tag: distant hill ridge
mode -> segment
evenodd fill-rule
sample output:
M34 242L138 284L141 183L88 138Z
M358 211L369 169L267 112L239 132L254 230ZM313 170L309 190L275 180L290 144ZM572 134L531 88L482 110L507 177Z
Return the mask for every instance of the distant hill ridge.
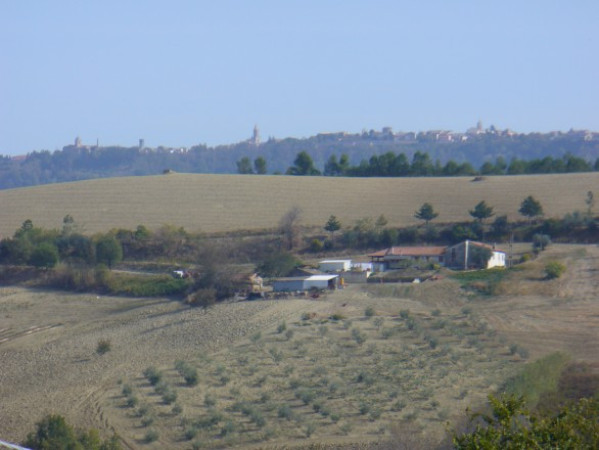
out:
M583 130L572 130L564 132L517 134L509 130L483 129L480 125L463 133L436 130L423 132L395 132L389 127L352 134L343 132L318 134L308 138L269 139L261 143L257 128L250 139L235 144L212 147L199 145L189 148L147 147L142 139L135 147L84 145L78 137L74 143L54 152L38 151L19 157L0 156L0 189L97 178L159 174L166 170L189 173L207 173L224 174L237 172L237 162L244 157L252 161L261 156L266 162L266 173L284 173L292 165L297 154L305 150L313 160L315 167L322 171L331 156L347 155L350 164L356 166L376 155L392 152L398 154L403 153L411 160L417 152L426 153L431 161L439 165L454 161L459 164L468 163L477 170L485 163L501 158L508 163L515 158L529 160L551 157L555 159L570 155L582 159L596 169L599 156L599 133Z

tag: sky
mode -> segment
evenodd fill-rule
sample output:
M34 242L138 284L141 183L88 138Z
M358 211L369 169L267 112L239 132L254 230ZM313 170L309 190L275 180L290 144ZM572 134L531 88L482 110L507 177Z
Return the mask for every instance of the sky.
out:
M306 137L322 132L346 131L353 133L390 126L395 131L451 130L464 131L481 120L483 125L523 132L580 129L599 130L599 2L595 0L529 0L523 1L447 0L283 0L155 1L112 0L92 1L41 0L35 1L0 0L0 155L16 155L38 150L55 150L72 143L77 135L86 144L135 146L142 137L147 147L231 144L249 138L256 124L263 138Z

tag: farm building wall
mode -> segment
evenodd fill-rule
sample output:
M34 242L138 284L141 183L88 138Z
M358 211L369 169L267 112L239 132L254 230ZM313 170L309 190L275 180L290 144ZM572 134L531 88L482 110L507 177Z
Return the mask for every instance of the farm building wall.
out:
M351 260L325 260L319 262L319 270L323 272L338 272L347 271L351 269Z

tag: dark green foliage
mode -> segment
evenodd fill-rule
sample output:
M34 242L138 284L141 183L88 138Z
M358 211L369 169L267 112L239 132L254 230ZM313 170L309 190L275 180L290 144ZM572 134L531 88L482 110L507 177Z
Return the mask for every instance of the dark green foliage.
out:
M260 275L266 277L279 277L288 275L292 270L302 264L293 254L283 251L273 253L266 258L262 263L258 265L257 270Z
M414 213L414 217L420 220L424 220L427 225L430 221L436 218L439 214L433 210L433 206L429 203L425 203Z
M594 449L599 448L599 399L582 399L575 403L563 407L555 414L536 414L528 412L524 407L524 399L520 397L508 396L497 398L489 395L489 402L491 409L491 414L472 414L470 418L475 427L473 431L461 434L454 433L453 438L454 448L461 450L490 449L561 449L570 450Z
M298 153L294 161L294 165L288 168L286 174L289 175L301 175L303 176L320 175L320 171L315 168L313 160L307 152L303 151Z
M183 361L177 361L175 364L175 368L179 374L183 377L186 385L189 386L193 386L197 385L198 381L198 372L196 368L187 363Z
M0 156L0 189L47 183L80 180L100 177L150 175L163 172L165 167L171 167L180 172L196 172L227 173L236 172L236 162L245 157L267 158L272 172L284 172L300 149L313 154L324 166L327 176L419 176L424 175L451 176L472 174L472 165L479 166L482 174L553 173L599 170L599 160L593 161L594 167L585 159L589 155L596 155L598 147L596 140L586 141L580 137L564 133L560 136L536 133L525 135L510 136L492 135L485 133L462 142L438 142L427 133L420 133L416 140L398 142L368 132L342 136L339 140L326 142L329 138L319 135L303 139L288 138L266 141L258 147L246 141L224 147L194 146L184 153L170 153L168 148L156 148L149 152L139 152L137 147L102 147L85 152L59 151L32 151L23 161ZM448 154L460 155L460 162L449 161L443 166L431 162L439 159L446 160ZM418 153L411 162L404 153ZM255 173L262 173L259 165L254 161ZM487 161L498 154L502 155L493 163ZM359 161L363 159L358 165L350 166L350 160ZM508 168L504 158L512 160ZM527 161L515 158L534 158ZM552 155L538 159L538 155Z
M113 234L107 234L97 239L96 244L96 258L97 262L106 264L110 268L121 260L123 256L122 246Z
M143 374L151 385L154 386L158 384L162 379L162 373L152 366L150 366L144 370Z
M116 435L104 441L101 440L97 431L93 429L86 431L73 429L62 416L50 414L43 418L36 426L36 431L29 433L23 445L24 446L33 450L58 450L62 449L69 450L120 450L121 446Z
M121 295L145 297L167 296L174 295L181 295L185 292L189 285L189 281L185 279L177 279L167 275L137 275L117 273L111 273L102 284L103 289L108 293Z
M102 339L97 342L96 352L100 355L102 355L106 353L111 350L111 344L110 340L106 339Z
M484 199L476 205L473 210L470 210L469 213L472 217L481 222L490 217L494 215L493 208L485 203Z
M43 242L34 248L29 259L29 263L35 267L48 269L53 267L57 264L59 255L57 247L52 243L47 242Z
M527 196L522 202L518 211L522 215L529 218L532 218L543 215L543 210L542 206L538 200L531 196Z
M551 244L551 239L549 235L537 233L533 235L533 249L536 251L544 251L547 246Z
M324 227L324 229L332 234L340 229L341 229L341 224L339 220L333 215L331 215L328 220Z
M536 361L527 364L522 368L521 372L507 381L502 389L505 393L510 394L524 398L529 406L534 407L542 395L549 392L555 392L558 387L558 382L561 374L569 359L567 356L561 353L553 353ZM519 347L517 344L510 345L510 353L518 353Z
M557 261L549 261L545 266L544 271L548 279L553 279L558 278L564 273L566 269L565 265Z
M254 170L256 174L262 175L267 173L267 163L264 157L260 156L254 160Z
M240 174L253 174L252 164L249 158L248 157L244 157L237 161L237 172Z

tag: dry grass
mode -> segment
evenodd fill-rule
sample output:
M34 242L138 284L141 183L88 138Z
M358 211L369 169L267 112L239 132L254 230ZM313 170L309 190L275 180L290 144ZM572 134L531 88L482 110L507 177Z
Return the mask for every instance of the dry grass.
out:
M0 436L18 443L40 417L49 412L60 413L77 426L98 428L107 435L116 430L130 448L190 448L193 443L207 447L293 447L319 443L337 445L365 443L397 438L397 429L422 430L434 443L443 435L445 420L453 421L468 405L476 408L503 379L523 364L519 354L509 354L512 343L529 350L531 360L559 350L571 355L574 360L596 364L599 351L599 284L595 275L599 269L599 248L595 246L553 246L541 257L503 282L523 289L544 286L533 295L510 294L497 297L474 297L460 290L451 278L417 285L385 285L351 286L319 300L262 301L221 304L205 311L162 300L112 298L27 290L20 288L0 288ZM562 259L569 267L563 280L539 281L543 259ZM177 369L177 360L198 371L198 385L188 385ZM151 365L161 372L166 386L151 387L143 373ZM99 340L110 340L111 350L100 356L96 351ZM414 320L414 327L399 313L407 309ZM155 430L157 440L146 444L146 434ZM137 406L127 407L129 395L135 395ZM331 321L332 314L343 314L345 320ZM374 317L364 317L368 307L375 311ZM172 392L178 397L170 404Z
M403 226L417 223L412 214L425 202L431 202L440 213L438 221L447 222L471 219L467 211L482 200L493 206L497 215L506 214L512 219L519 218L517 211L523 198L531 194L540 201L548 217L561 216L576 209L583 210L586 192L599 190L599 173L488 177L482 182L473 182L471 177L449 178L350 178L182 174L90 180L0 191L0 235L10 235L28 218L38 225L48 228L60 227L64 216L69 213L90 232L105 231L113 227L134 228L141 223L154 229L165 224L182 226L189 230L210 232L243 229L274 228L283 214L292 206L298 205L303 211L303 224L322 226L332 213L346 225L351 225L358 218L383 214L388 218L390 226Z

